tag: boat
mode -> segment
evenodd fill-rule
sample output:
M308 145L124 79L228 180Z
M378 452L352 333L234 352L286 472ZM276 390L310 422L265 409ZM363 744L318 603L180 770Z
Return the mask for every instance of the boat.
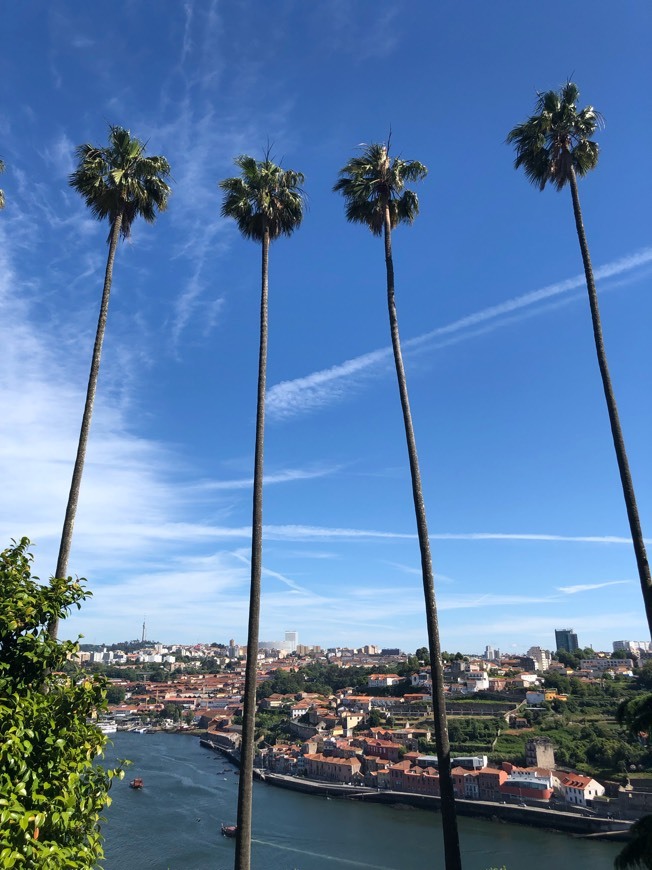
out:
M129 787L133 789L141 789L144 787L144 783L142 779L143 778L135 778L129 783Z
M223 836L230 838L235 838L237 835L237 825L227 825L222 822L221 828L221 832Z
M107 720L103 721L96 722L96 727L100 730L102 734L110 734L117 733L117 725L114 721Z

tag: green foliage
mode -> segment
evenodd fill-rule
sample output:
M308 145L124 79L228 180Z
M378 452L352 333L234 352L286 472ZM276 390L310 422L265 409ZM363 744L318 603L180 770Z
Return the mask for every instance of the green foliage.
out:
M69 183L84 199L87 205L98 220L108 218L112 226L118 214L122 215L120 234L125 238L130 237L131 225L137 216L141 216L149 223L153 223L157 212L165 211L171 190L166 181L171 171L168 161L162 156L145 156L145 143L131 136L129 130L111 125L109 129L109 147L98 147L85 143L76 149L77 169L70 175Z
M225 192L221 212L223 217L234 218L243 237L262 242L266 231L272 241L283 235L289 236L301 223L303 216L304 195L301 186L305 180L303 174L292 170L285 170L271 161L268 153L262 162L242 154L233 161L241 171L240 175L219 181L219 187Z
M647 815L634 822L629 831L630 840L616 857L614 864L615 870L637 870L637 868L646 868L652 870L652 815Z
M125 689L121 687L113 685L108 685L106 691L106 699L108 704L117 705L122 704L125 698Z
M418 161L405 161L397 157L389 158L388 145L375 143L364 147L362 155L353 158L341 169L339 179L333 187L333 191L342 193L346 203L346 217L349 222L361 223L368 227L374 235L381 235L386 213L388 209L391 228L395 228L399 223L412 223L419 211L418 198L413 191L405 189L405 183L425 179L428 169Z
M619 724L626 728L631 735L636 737L643 732L647 733L649 741L652 730L652 694L645 694L631 699L622 701L616 712L616 718Z
M352 687L357 691L366 690L369 673L383 673L383 668L370 668L360 667L342 668L338 666L314 662L296 672L276 671L270 679L264 681L257 689L257 696L259 700L266 698L273 694L297 694L301 692L319 693L327 696L343 688Z
M108 791L112 777L122 772L103 769L96 761L107 740L90 721L90 717L106 708L104 679L97 677L72 676L60 672L68 656L77 651L77 644L69 641L59 643L48 635L47 626L53 618L63 618L88 595L79 582L69 579L52 579L49 586L42 586L31 575L31 557L27 538L0 553L0 595L4 604L0 616L0 866L47 870L95 867L103 855L99 825L101 809L109 802Z
M648 660L644 664L636 673L638 686L643 689L652 690L652 660Z
M575 107L580 92L574 83L569 82L559 91L549 91L539 94L534 114L523 123L512 129L508 135L507 142L514 145L516 151L515 168L523 167L527 178L542 190L549 181L560 191L568 182L573 172L582 177L597 165L599 150L598 145L590 138L603 123L600 115L591 105L579 111Z

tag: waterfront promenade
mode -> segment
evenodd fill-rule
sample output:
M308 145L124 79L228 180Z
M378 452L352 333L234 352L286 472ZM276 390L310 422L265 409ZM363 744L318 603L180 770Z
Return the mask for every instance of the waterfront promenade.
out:
M522 824L579 836L606 837L610 839L626 839L632 822L628 821L547 808L495 802L456 798L456 807L459 815L500 821L505 823ZM320 781L280 774L257 768L254 774L256 778L270 785L294 791L320 796L379 804L409 806L440 811L440 797ZM239 765L237 754L214 743L208 738L202 737L199 744L220 753L235 765Z

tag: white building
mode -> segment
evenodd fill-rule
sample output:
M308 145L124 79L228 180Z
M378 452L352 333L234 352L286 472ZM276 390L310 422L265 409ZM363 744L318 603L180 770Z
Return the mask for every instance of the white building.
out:
M593 798L604 795L605 791L605 787L590 777L572 773L566 775L560 776L560 790L564 798L569 803L581 806L586 806L588 801L593 800Z
M527 655L534 660L537 671L545 671L549 669L552 659L550 652L538 646L533 646L528 650Z

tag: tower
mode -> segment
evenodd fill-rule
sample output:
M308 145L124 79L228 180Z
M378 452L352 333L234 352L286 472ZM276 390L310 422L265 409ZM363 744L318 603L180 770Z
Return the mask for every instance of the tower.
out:
M298 632L294 631L285 631L285 645L286 649L290 652L295 652L298 644Z
M144 616L142 628L142 633L141 642L144 643L146 638L146 617Z
M579 647L577 635L572 628L555 630L556 650L562 650L571 653L577 651Z

